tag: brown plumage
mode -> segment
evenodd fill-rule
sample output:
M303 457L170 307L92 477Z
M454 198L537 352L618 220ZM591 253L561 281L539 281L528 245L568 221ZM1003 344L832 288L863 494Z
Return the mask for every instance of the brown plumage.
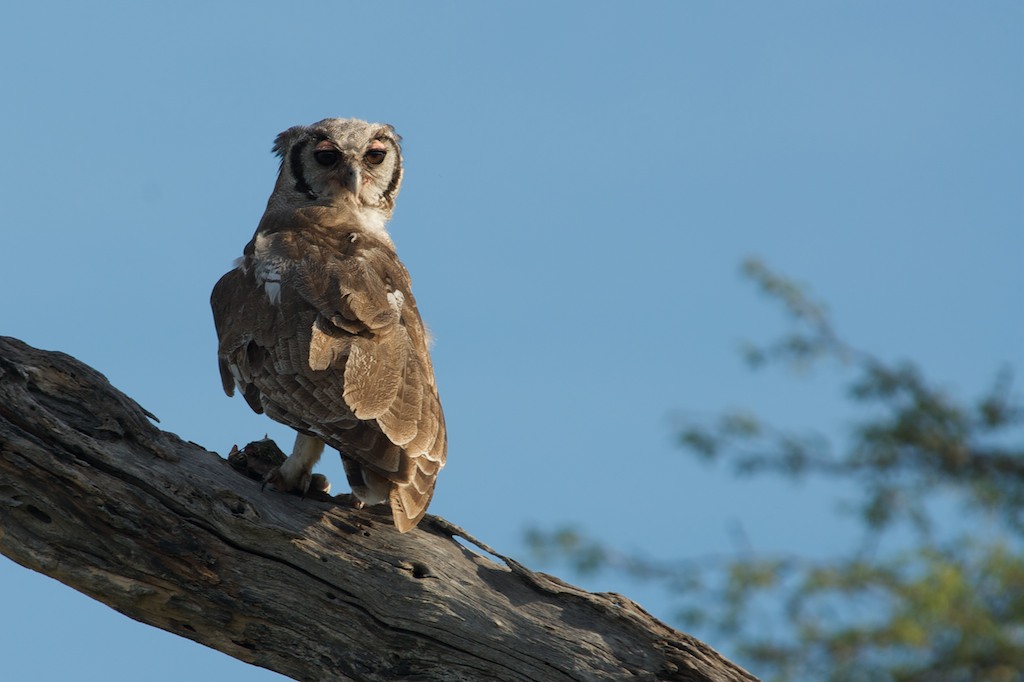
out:
M275 487L306 492L312 467L326 443L340 452L352 490L363 503L390 503L396 528L404 532L416 526L432 498L437 474L445 464L447 441L443 414L436 389L426 333L412 294L409 274L399 260L384 226L391 213L403 173L398 140L390 127L353 120L328 119L308 127L292 128L279 136L274 148L282 158L280 175L266 212L238 265L215 285L211 300L219 342L218 355L223 388L231 396L237 386L251 408L299 431L293 456L267 478Z

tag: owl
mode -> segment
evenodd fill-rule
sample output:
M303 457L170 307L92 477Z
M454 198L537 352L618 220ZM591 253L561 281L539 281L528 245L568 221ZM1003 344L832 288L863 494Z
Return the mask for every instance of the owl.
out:
M279 175L262 219L237 264L213 288L211 303L217 335L219 368L224 390L230 397L237 388L251 408L298 431L292 454L264 480L279 489L306 494L313 480L312 469L327 445L338 450L358 505L389 503L397 530L407 533L421 520L433 496L437 475L446 462L447 434L428 347L428 336L411 290L410 276L399 259L387 229L404 171L398 137L391 126L352 119L326 119L308 126L294 126L277 136L272 150L280 157Z

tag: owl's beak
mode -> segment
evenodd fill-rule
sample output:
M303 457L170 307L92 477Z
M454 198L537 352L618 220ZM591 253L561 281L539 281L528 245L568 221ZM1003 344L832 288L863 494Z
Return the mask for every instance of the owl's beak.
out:
M350 192L354 196L358 196L361 177L359 166L347 165L346 166L343 176L340 178L342 186Z

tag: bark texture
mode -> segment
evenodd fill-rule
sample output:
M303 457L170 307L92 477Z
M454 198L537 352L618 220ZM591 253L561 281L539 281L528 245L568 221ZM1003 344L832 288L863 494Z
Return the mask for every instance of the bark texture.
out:
M102 375L66 354L36 350L15 339L0 336L0 552L24 566L57 579L132 618L204 644L236 658L300 680L572 681L595 680L733 681L756 679L703 643L662 623L620 595L589 593L495 553L440 517L428 516L413 533L398 534L385 509L356 510L340 496L298 497L266 491L236 467L257 477L266 459L280 455L259 443L227 459L154 426L147 411L111 386ZM456 536L492 554L494 560L468 548Z

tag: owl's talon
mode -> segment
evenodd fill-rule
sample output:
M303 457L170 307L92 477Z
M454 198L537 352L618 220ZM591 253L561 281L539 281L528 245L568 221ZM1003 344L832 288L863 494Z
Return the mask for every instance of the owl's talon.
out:
M278 490L283 492L297 494L304 499L310 492L324 494L329 494L331 486L329 480L322 474L303 473L294 483L289 483L282 471L282 466L272 468L264 477L261 486L261 491L265 490L268 483Z
M331 485L328 479L323 474L312 474L309 489L315 493L320 493L330 495Z
M263 477L261 485L261 492L265 491L266 485L270 482L273 487L277 488L280 481L281 480L280 467L273 467Z

